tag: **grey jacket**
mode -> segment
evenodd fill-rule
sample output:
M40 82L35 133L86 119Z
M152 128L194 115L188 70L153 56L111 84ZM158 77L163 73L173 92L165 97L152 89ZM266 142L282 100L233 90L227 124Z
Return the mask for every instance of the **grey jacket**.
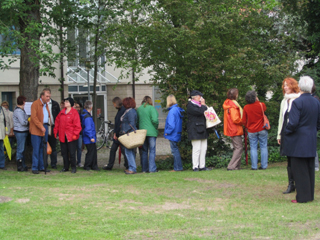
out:
M28 117L25 111L22 109L18 107L16 107L13 114L13 117L14 131L23 132L28 132L29 130L29 126L28 128L29 123L28 121Z

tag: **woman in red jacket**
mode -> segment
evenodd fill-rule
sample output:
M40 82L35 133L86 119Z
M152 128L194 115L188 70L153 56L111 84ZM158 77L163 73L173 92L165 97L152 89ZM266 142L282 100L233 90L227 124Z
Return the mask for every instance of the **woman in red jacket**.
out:
M242 114L243 110L239 104L236 100L238 97L239 93L237 88L230 88L227 93L227 98L223 104L224 114L224 135L231 137L234 150L233 151L233 155L231 160L226 170L240 170L242 152L243 150L242 137L243 133L242 120L241 122Z
M56 116L54 131L55 137L59 136L61 148L62 158L63 156L64 167L61 172L69 171L69 166L71 162L72 173L76 173L76 161L75 154L77 146L77 140L81 131L81 127L79 114L76 109L73 108L74 102L72 98L69 97L64 100L65 108L61 110L57 117Z

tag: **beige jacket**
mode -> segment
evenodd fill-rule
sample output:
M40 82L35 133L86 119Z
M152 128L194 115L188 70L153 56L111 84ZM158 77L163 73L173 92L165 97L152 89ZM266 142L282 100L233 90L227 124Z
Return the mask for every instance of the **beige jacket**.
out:
M10 122L9 115L6 110L7 109L5 109L0 106L0 140L3 140L4 139L6 135L8 135L10 131L7 123ZM5 126L5 120L6 122L7 130L6 132Z

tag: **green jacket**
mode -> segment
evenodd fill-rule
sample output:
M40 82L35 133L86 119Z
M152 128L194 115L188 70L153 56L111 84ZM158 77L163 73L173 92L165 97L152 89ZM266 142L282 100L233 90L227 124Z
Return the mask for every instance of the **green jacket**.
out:
M143 103L137 110L138 115L138 119L139 129L146 129L147 131L147 136L152 137L157 137L158 135L158 127L159 123L158 118L158 113L156 109L152 106L148 104L145 107Z

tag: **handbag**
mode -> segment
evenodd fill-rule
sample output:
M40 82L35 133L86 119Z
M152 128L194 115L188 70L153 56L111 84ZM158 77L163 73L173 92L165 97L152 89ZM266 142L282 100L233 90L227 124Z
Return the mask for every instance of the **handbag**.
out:
M51 155L52 153L52 149L48 141L47 144L47 155Z
M265 130L270 130L270 124L268 119L263 110L262 104L260 103L261 108L263 115L264 125L263 123L263 128L267 129Z
M221 121L213 108L214 107L209 107L204 113L204 115L206 119L206 128L210 128L215 126L219 124L220 122L221 124Z
M131 123L130 125L131 127L134 131L123 135L118 138L119 142L126 148L129 149L133 149L140 146L144 144L147 132L147 130L145 129L136 130L132 127Z

